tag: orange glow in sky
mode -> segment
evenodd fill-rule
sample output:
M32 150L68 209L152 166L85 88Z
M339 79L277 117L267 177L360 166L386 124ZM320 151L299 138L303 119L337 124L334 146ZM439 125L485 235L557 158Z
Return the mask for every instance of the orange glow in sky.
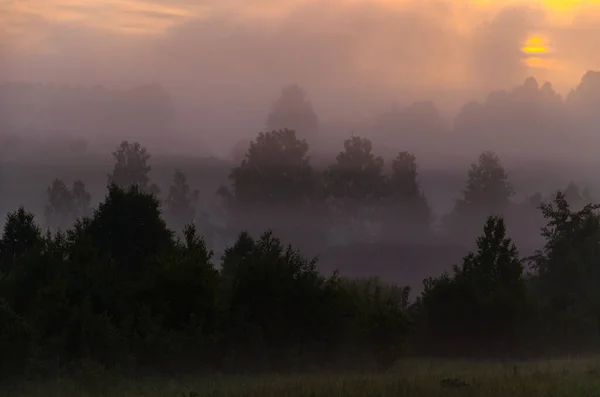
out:
M545 38L538 36L534 36L529 38L522 49L523 52L529 54L541 54L550 52L547 46L547 41Z
M600 66L600 56L591 61L581 48L592 48L595 28L580 29L580 20L586 20L589 26L600 26L593 21L600 22L600 0L378 0L0 0L0 45L4 41L19 54L46 53L65 43L53 38L53 29L60 27L88 28L95 34L109 32L116 41L126 41L122 38L133 36L135 41L139 37L154 39L168 34L170 29L183 25L193 20L224 15L234 15L231 21L237 22L259 17L264 19L264 25L269 24L269 18L275 19L288 13L298 5L321 1L324 7L334 4L342 10L350 4L381 3L394 8L423 9L424 21L435 20L440 27L438 35L446 29L452 30L465 43L452 54L467 53L479 28L492 21L499 11L514 6L528 6L539 11L541 21L540 26L532 26L538 33L522 31L510 43L511 48L522 53L521 62L533 69L561 70L564 74L568 69L578 76L583 68ZM457 57L452 74L458 76L464 68L466 56L451 55ZM588 41L579 45L576 52L567 43L582 42L582 37ZM390 60L386 59L380 63L393 64L395 58L390 55ZM374 44L365 47L370 51L376 51L378 47ZM560 30L562 40L553 33ZM305 27L310 30L310 20ZM384 54L389 46L379 52Z
M295 4L301 3L301 0L260 1L224 0L193 1L179 0L160 1L154 0L3 0L0 3L0 23L6 21L12 25L20 18L35 16L44 20L66 23L77 23L124 33L140 33L155 34L163 32L170 27L199 16L206 12L217 11L228 5L240 13L258 13L278 9L287 9ZM494 9L515 4L529 4L533 6L541 6L548 11L550 18L566 19L575 10L600 4L600 0L458 0L452 2L479 9ZM415 2L411 0L366 0L400 6ZM358 0L336 0L340 2L354 2Z
M536 69L557 70L559 66L556 60L547 57L551 52L548 46L548 39L540 35L535 35L528 38L520 51L530 56L523 60L524 64L531 68Z

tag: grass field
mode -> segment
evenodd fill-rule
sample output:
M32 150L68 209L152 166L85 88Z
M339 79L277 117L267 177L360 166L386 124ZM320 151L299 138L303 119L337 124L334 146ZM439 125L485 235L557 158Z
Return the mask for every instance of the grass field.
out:
M149 379L127 380L93 371L76 377L44 382L33 382L12 386L0 386L0 395L4 397L84 397L108 396L115 397L198 397L203 396L300 397L361 396L411 396L418 397L441 396L521 397L600 396L600 359L576 359L525 363L437 362L412 361L401 364L393 371L383 374L331 374L251 376L206 377L173 379Z

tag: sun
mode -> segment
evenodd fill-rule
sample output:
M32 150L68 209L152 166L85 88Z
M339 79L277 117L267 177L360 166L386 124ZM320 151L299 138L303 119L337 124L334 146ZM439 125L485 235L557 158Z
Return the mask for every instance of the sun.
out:
M523 53L530 54L536 54L538 55L547 53L550 51L548 47L546 38L542 36L532 36L528 39L524 45L521 49Z
M534 69L559 70L561 66L558 61L554 57L554 51L549 47L548 40L544 35L537 34L531 36L526 40L521 48L521 52L525 55L521 62L529 68Z

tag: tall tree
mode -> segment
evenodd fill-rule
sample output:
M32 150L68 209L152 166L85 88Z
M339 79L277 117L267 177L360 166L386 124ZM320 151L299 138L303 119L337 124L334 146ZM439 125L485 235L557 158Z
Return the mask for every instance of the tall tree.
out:
M0 240L0 270L5 271L13 266L17 262L20 257L24 255L42 241L42 237L41 232L35 221L35 217L33 213L27 212L22 206L16 211L9 213L5 222L2 236Z
M240 165L234 168L230 174L229 178L232 184L232 189L230 193L236 204L246 206L295 206L303 204L309 199L314 188L314 173L309 161L308 151L309 147L305 140L298 139L295 131L288 129L284 129L268 132L260 132L255 141L251 142L245 156Z
M512 186L508 180L508 175L499 158L494 152L486 151L481 154L477 164L472 164L468 173L467 188L463 191L464 197L461 203L467 206L482 206L496 208L505 208L510 204L510 199L514 193Z
M298 138L295 131L287 129L268 132L261 132L249 146L244 158L239 166L235 167L230 173L231 189L222 188L218 191L226 200L232 222L237 230L241 226L253 232L261 232L267 229L274 229L283 239L292 236L320 240L320 223L323 218L320 214L321 208L320 193L317 174L313 171L308 154L309 147L305 140Z
M445 219L446 231L453 235L461 236L465 235L469 236L473 234L476 225L490 215L506 215L510 205L510 200L514 193L512 186L508 179L508 175L499 158L496 154L487 150L480 155L477 164L472 164L468 172L466 187L463 191L463 197L457 201L452 214Z
M542 204L541 209L547 224L541 231L547 243L530 258L530 264L534 272L533 285L539 296L543 306L550 308L554 315L547 328L558 330L560 338L573 338L576 334L578 338L592 337L596 341L600 326L600 294L597 287L600 282L600 217L597 212L600 205L589 204L578 210L572 209L563 192L557 192L552 202Z
M137 185L142 191L158 195L161 191L156 184L150 184L149 174L151 167L148 163L151 156L148 152L146 148L142 147L138 142L130 143L124 140L113 154L116 161L113 171L108 177L109 184L114 184L124 189L126 189L133 185Z
M195 190L193 192L187 182L187 178L181 170L177 169L174 174L173 179L173 185L170 187L169 194L165 202L165 218L173 223L177 231L183 230L183 227L187 224L193 224L196 220L196 210L199 198L199 191Z
M172 238L173 232L168 229L160 214L160 203L153 194L142 192L136 184L125 190L113 184L109 186L108 193L104 201L100 203L87 227L89 234L100 253L113 259L121 265L125 266L131 275L135 275L139 268L148 262L148 258L156 257L173 245Z
M445 350L460 349L452 353L481 353L492 346L503 352L518 343L516 336L516 326L524 317L526 306L526 287L523 275L524 268L515 245L507 234L506 226L502 217L490 216L485 223L483 234L477 240L477 251L468 253L460 266L454 265L452 276L446 273L437 279L426 279L424 283L425 289L419 303L424 311L429 335L428 342L438 349Z
M367 237L365 228L369 222L375 220L374 214L377 208L385 194L386 182L383 172L384 162L382 158L373 154L371 140L355 136L344 142L344 150L339 153L334 164L330 165L324 174L324 181L326 193L331 200L336 211L343 224L350 223L352 231L358 234L358 238Z
M297 135L307 137L312 136L318 131L319 122L318 118L311 104L306 98L304 90L299 86L294 84L286 87L282 90L279 99L274 103L266 123L267 130L291 129L297 132Z
M420 187L417 169L416 158L413 154L406 152L400 152L392 163L392 173L388 181L388 202L386 206L386 211L384 233L390 237L405 239L422 239L430 236L431 232L432 213L426 198Z

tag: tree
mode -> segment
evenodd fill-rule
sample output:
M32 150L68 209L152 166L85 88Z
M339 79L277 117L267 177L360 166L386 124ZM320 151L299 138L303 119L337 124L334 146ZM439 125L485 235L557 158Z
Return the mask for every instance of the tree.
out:
M251 143L241 164L230 172L231 190L222 187L219 193L225 198L231 217L236 229L240 227L255 232L260 232L266 229L273 229L283 238L299 234L322 241L320 225L323 218L318 177L311 165L306 141L297 138L295 131L287 129L259 133L255 141ZM298 233L299 229L305 232Z
M344 149L336 158L336 162L328 167L324 174L324 181L326 194L333 202L340 218L353 224L354 232L358 232L360 238L364 238L364 229L366 222L374 220L374 210L380 203L385 194L386 182L383 172L384 162L382 158L373 154L371 141L367 138L353 137L344 142Z
M472 164L468 174L467 186L464 192L464 197L461 203L466 206L483 207L481 206L503 209L507 207L514 192L512 187L508 180L508 174L500 162L499 158L495 153L487 151L481 154L477 164Z
M6 271L18 262L19 258L23 256L41 242L42 238L41 232L34 219L34 214L26 211L22 206L17 211L9 213L6 220L2 236L0 240L0 269Z
M540 297L540 303L549 315L543 319L548 332L555 333L555 343L562 343L575 337L586 347L590 340L595 344L600 330L600 296L597 286L600 280L600 216L597 212L600 205L589 204L578 210L572 210L564 193L557 192L552 202L542 204L541 209L547 224L542 230L542 235L546 241L543 249L537 251L529 260L531 268L534 272L533 285L536 295Z
M125 190L115 185L110 185L105 200L99 204L87 227L88 232L101 255L114 259L117 263L128 268L134 275L149 259L157 256L169 249L173 243L173 232L167 228L160 212L160 204L153 194L141 191L136 184Z
M152 298L147 301L152 312L160 315L157 319L161 328L173 332L184 333L183 345L177 347L175 351L179 350L177 359L184 363L187 367L190 361L202 360L207 363L212 359L218 335L221 310L219 299L220 279L219 274L211 262L213 252L208 249L204 240L197 235L195 226L191 224L185 227L183 241L179 241L172 252L154 268L150 278L151 282L147 292ZM165 358L173 361L173 356Z
M369 203L376 202L383 196L385 188L385 179L383 173L384 162L382 158L372 153L372 143L368 138L353 137L344 142L344 150L337 155L336 159L336 163L330 166L325 173L325 177L327 192L332 198L355 201L362 203Z
M33 352L34 340L32 329L26 321L14 312L4 299L0 298L0 349L3 353L0 357L0 379L7 380L13 375L17 375L27 368Z
M272 206L293 206L302 204L309 199L314 182L314 176L308 154L308 145L305 140L298 139L295 131L287 129L260 133L255 141L251 142L245 156L240 165L232 170L229 177L233 189L231 193L236 203L246 206L261 205Z
M510 199L514 193L513 189L508 179L508 175L498 156L492 152L488 151L480 155L477 164L472 164L468 174L466 187L463 191L463 198L457 200L452 214L445 219L446 232L456 236L471 235L474 227L491 214L500 215L506 215L511 203Z
M73 215L74 201L73 195L66 185L62 180L55 179L52 184L47 190L48 199L48 203L45 208L46 225L59 229L63 229L69 226L72 220Z
M485 224L483 234L477 240L477 251L467 254L460 266L454 266L452 275L445 274L437 279L426 279L420 303L427 323L426 327L429 334L428 342L433 343L437 349L450 350L457 347L462 354L467 351L484 353L487 346L494 345L501 349L515 348L517 327L523 319L527 304L526 287L523 275L524 268L515 245L507 235L505 223L502 217L489 216Z
M142 147L138 142L130 143L124 140L113 154L116 161L112 174L109 174L108 179L109 184L114 184L122 188L126 189L133 185L137 185L142 191L158 195L161 191L156 184L150 184L150 180L148 174L152 170L148 162L151 157L146 148Z
M223 276L226 288L225 296L230 309L228 320L230 333L228 337L230 346L243 355L249 354L264 358L270 357L271 363L276 364L315 345L320 337L327 338L327 333L321 327L327 323L328 313L322 310L327 307L324 278L316 270L316 259L310 260L303 257L300 252L289 246L285 247L271 232L266 232L257 240L252 239L247 233L241 233L236 243L224 253L222 261Z
M187 182L187 179L184 173L179 169L175 171L173 178L173 185L170 187L169 194L165 202L165 217L172 222L176 226L176 230L181 230L184 225L195 222L196 214L196 208L198 204L199 194L197 190L192 191Z
M284 129L290 129L296 131L300 136L307 137L312 136L317 132L319 121L317 116L310 102L306 100L304 91L299 85L290 85L283 89L279 98L273 105L272 109L267 119L266 128L270 131Z
M392 174L388 181L388 202L386 213L384 230L386 235L393 235L397 237L421 239L431 235L431 231L432 214L426 198L421 189L418 181L418 177L416 159L413 154L406 152L400 152L392 163Z
M65 230L72 225L75 220L81 217L90 215L90 207L91 195L86 191L85 186L82 181L75 181L72 190L69 190L65 183L59 179L55 179L52 184L47 190L48 199L48 203L45 208L46 224L50 227L61 230Z

